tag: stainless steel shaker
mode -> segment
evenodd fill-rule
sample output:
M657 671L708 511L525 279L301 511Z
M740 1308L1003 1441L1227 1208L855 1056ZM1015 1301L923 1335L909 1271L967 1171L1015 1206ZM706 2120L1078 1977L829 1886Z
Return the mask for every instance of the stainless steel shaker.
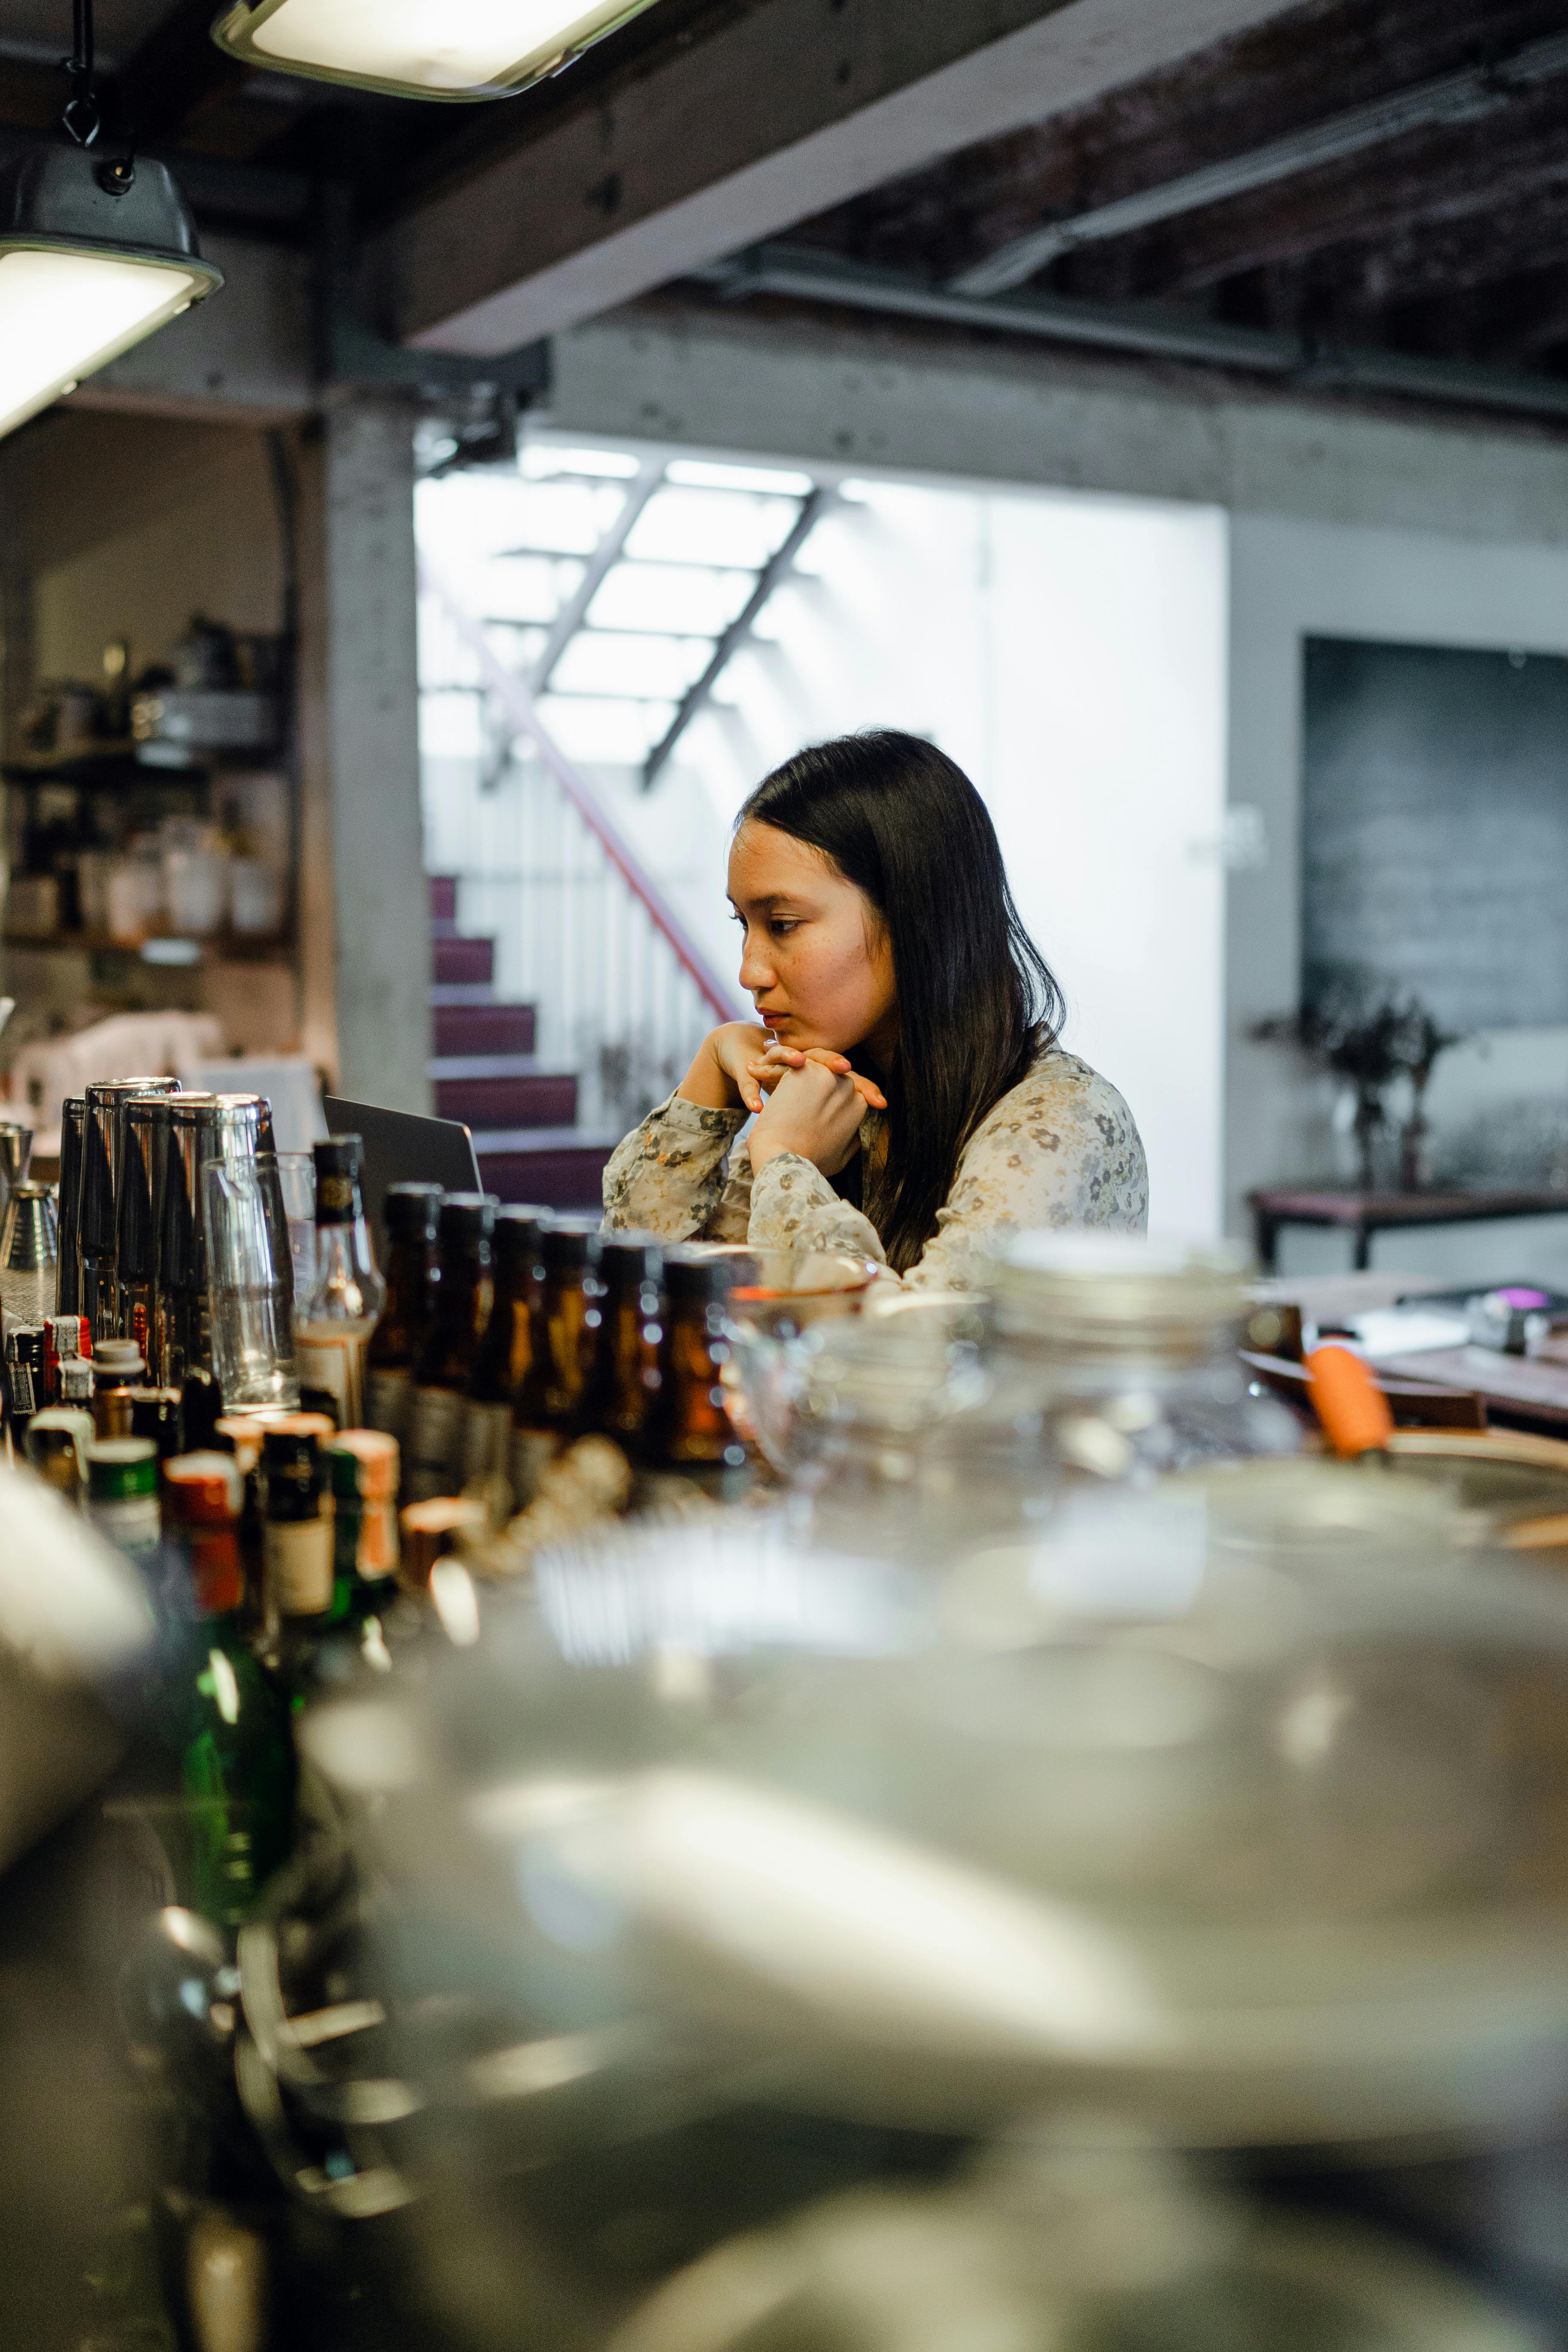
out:
M152 1381L158 1381L155 1305L158 1224L169 1130L167 1119L158 1120L157 1112L172 1097L146 1093L128 1098L123 1110L123 1139L117 1188L116 1243L120 1325L123 1335L142 1348Z
M40 1324L53 1311L58 1250L58 1233L53 1186L39 1181L21 1181L11 1185L6 1207L0 1223L0 1297L8 1322Z
M89 1316L93 1340L121 1336L117 1271L117 1187L122 1146L124 1105L134 1095L177 1095L180 1082L172 1076L148 1076L121 1080L95 1082L87 1087L79 1216L79 1244L81 1261L81 1312Z
M4 1219L12 1188L28 1178L35 1130L23 1123L5 1120L0 1122L0 1222Z
M60 1171L58 1188L58 1255L55 1312L63 1315L81 1313L81 1280L79 1223L86 1108L85 1097L68 1097L61 1106Z
M189 1371L211 1370L203 1170L213 1160L229 1157L251 1158L275 1150L269 1103L262 1095L174 1096L153 1114L157 1124L166 1129L167 1142L154 1141L154 1158L161 1158L162 1199L159 1207L154 1312L156 1350L160 1378L164 1385L181 1385Z

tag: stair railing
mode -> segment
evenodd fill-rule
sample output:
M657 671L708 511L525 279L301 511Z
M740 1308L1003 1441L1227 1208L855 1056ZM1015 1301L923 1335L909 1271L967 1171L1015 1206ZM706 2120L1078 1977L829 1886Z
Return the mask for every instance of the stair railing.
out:
M483 625L426 557L420 557L420 583L472 657L482 687L500 711L508 740L525 740L556 793L559 816L544 841L530 793L519 816L526 848L519 873L505 877L475 869L468 877L489 904L486 924L500 914L504 960L509 923L531 933L531 984L540 991L542 1013L568 1037L580 1066L580 1123L629 1123L677 1079L703 1027L739 1017L741 1007L623 835L591 782L556 741L540 715L528 682L500 660ZM591 845L606 882L615 876L624 894L622 918L614 923L580 855Z

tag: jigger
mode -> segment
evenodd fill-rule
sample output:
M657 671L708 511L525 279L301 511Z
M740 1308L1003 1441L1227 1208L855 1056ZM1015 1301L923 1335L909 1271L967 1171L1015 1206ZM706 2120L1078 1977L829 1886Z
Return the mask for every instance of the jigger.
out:
M34 1129L16 1122L0 1120L0 1219L4 1218L12 1189L27 1178L34 1139Z
M0 1234L0 1292L8 1321L40 1323L53 1311L59 1241L53 1187L41 1182L23 1181L13 1183Z

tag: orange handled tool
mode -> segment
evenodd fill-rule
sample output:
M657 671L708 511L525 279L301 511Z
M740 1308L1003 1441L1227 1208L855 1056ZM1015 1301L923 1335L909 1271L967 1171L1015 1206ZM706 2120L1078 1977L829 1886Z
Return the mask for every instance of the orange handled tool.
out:
M1367 1363L1349 1349L1328 1344L1305 1356L1311 1401L1331 1449L1344 1458L1384 1451L1394 1426L1388 1402Z

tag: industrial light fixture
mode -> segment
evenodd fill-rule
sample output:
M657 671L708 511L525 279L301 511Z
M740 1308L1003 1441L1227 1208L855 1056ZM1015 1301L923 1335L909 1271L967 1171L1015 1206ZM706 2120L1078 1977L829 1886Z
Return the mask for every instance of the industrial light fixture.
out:
M221 272L199 256L193 224L174 181L162 164L92 154L101 127L94 95L91 0L75 0L75 46L67 68L73 87L61 118L62 141L30 148L0 170L0 436L6 433L223 283Z
M235 0L215 20L211 36L221 48L249 65L388 93L432 100L479 100L510 95L560 69L594 43L655 4L653 0Z

